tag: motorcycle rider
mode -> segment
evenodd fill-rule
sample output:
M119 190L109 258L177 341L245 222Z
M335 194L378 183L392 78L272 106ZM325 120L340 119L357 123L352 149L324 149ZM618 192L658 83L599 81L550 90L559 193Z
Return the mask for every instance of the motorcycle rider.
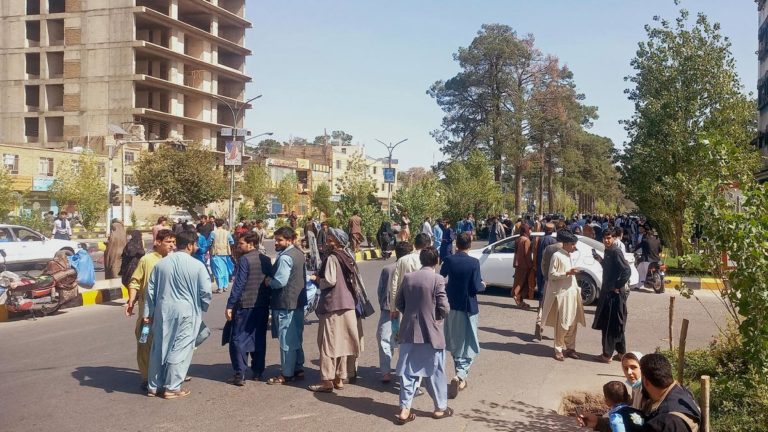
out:
M639 281L636 287L637 288L643 287L647 277L648 269L651 263L661 263L660 254L662 251L662 247L656 232L650 230L646 227L642 240L638 246L638 250L642 251L639 266L638 264ZM664 292L664 288L662 284L661 292Z

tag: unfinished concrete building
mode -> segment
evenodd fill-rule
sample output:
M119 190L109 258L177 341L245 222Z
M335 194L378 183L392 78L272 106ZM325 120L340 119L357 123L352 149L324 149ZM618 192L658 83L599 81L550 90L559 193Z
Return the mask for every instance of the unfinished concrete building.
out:
M15 0L0 2L0 143L48 148L88 147L100 152L111 137L106 125L144 125L144 139L163 139L176 136L198 141L211 148L223 150L223 141L219 137L219 128L233 125L232 115L226 104L240 107L245 97L245 85L250 79L244 72L246 58L251 52L244 47L245 32L251 25L244 17L245 0Z

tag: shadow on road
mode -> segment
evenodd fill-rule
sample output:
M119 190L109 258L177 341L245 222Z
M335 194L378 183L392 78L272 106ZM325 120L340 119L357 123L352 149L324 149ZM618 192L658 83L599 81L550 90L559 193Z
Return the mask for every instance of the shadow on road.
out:
M510 342L503 343L499 342L480 342L480 348L489 350L513 353L513 354L528 355L540 357L546 357L548 358L553 356L553 347L535 343L522 344Z
M376 401L369 397L347 397L343 396L338 393L313 393L314 397L318 400L326 403L336 405L361 414L368 415L372 415L389 421L394 423L396 414L400 411L397 404L387 404ZM432 412L421 411L413 408L412 411L417 417L430 417Z
M72 377L78 380L81 386L87 386L102 389L107 393L119 392L124 393L133 393L137 394L142 393L140 388L141 378L139 374L136 370L117 367L105 366L81 366L71 373Z
M482 408L473 408L470 413L463 413L458 415L471 421L483 424L487 427L500 432L515 432L519 431L534 432L562 432L578 430L574 419L556 414L555 412L518 401L510 401L504 404L481 400ZM513 420L507 420L512 415L519 419Z
M534 342L535 338L533 334L517 332L512 330L502 329L498 329L490 327L478 327L478 330L496 334L505 337L514 337L526 342Z

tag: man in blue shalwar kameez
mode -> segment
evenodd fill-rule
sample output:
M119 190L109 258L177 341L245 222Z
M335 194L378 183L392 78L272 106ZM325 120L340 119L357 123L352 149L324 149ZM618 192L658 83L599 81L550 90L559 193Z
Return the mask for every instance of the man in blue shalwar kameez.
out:
M216 219L215 223L216 227L210 234L208 240L211 268L218 288L213 293L219 293L226 290L231 277L234 272L234 263L231 257L231 246L234 245L234 239L231 233L227 229L223 228L224 223L224 219Z
M238 386L244 385L246 371L250 354L254 380L261 380L265 368L266 340L270 301L270 287L265 284L266 277L272 274L272 264L270 258L258 252L260 237L257 233L249 232L239 238L237 246L242 254L239 259L232 291L228 300L225 315L227 322L224 330L225 342L229 343L229 351L234 373L231 383Z
M471 365L479 351L479 345L477 333L478 323L478 312L477 293L484 290L478 259L471 257L465 252L471 248L471 235L467 232L463 232L456 238L458 253L446 257L440 269L440 274L447 278L446 293L450 306L450 310L444 324L446 348L453 356L456 375L448 385L448 398L453 400L467 385L467 379Z
M202 314L207 310L211 300L211 283L205 266L191 256L197 247L197 234L187 231L179 234L176 239L177 251L158 262L152 271L147 289L144 313L146 323L151 323L152 343L149 363L148 386L148 396L157 396L162 394L167 400L189 395L189 391L181 387L186 376L191 362L196 340L202 324Z
M289 227L280 227L274 234L275 248L278 253L274 268L274 278L266 278L272 290L270 304L272 311L272 337L278 339L280 349L281 375L268 379L267 384L275 385L304 378L303 366L304 362L303 342L304 308L307 304L305 258L304 253L294 246L296 235L295 231Z

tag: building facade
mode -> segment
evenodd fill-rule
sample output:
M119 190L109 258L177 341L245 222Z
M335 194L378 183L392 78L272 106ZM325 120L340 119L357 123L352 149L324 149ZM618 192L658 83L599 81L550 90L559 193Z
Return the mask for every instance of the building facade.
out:
M759 149L764 157L765 162L762 170L758 172L757 177L758 181L764 182L768 181L768 8L766 8L766 0L756 0L758 7L758 39L759 43L758 54L759 67L758 74L758 107L759 111L758 124L758 129L759 133L757 141L757 145Z
M16 0L0 2L0 144L35 149L90 149L101 155L116 141L108 125L117 125L144 140L182 139L200 142L209 149L222 151L225 143L219 132L222 127L242 126L242 115L236 120L230 107L241 108L245 97L245 84L251 80L244 72L246 58L251 52L244 47L245 31L252 26L244 17L245 0Z

